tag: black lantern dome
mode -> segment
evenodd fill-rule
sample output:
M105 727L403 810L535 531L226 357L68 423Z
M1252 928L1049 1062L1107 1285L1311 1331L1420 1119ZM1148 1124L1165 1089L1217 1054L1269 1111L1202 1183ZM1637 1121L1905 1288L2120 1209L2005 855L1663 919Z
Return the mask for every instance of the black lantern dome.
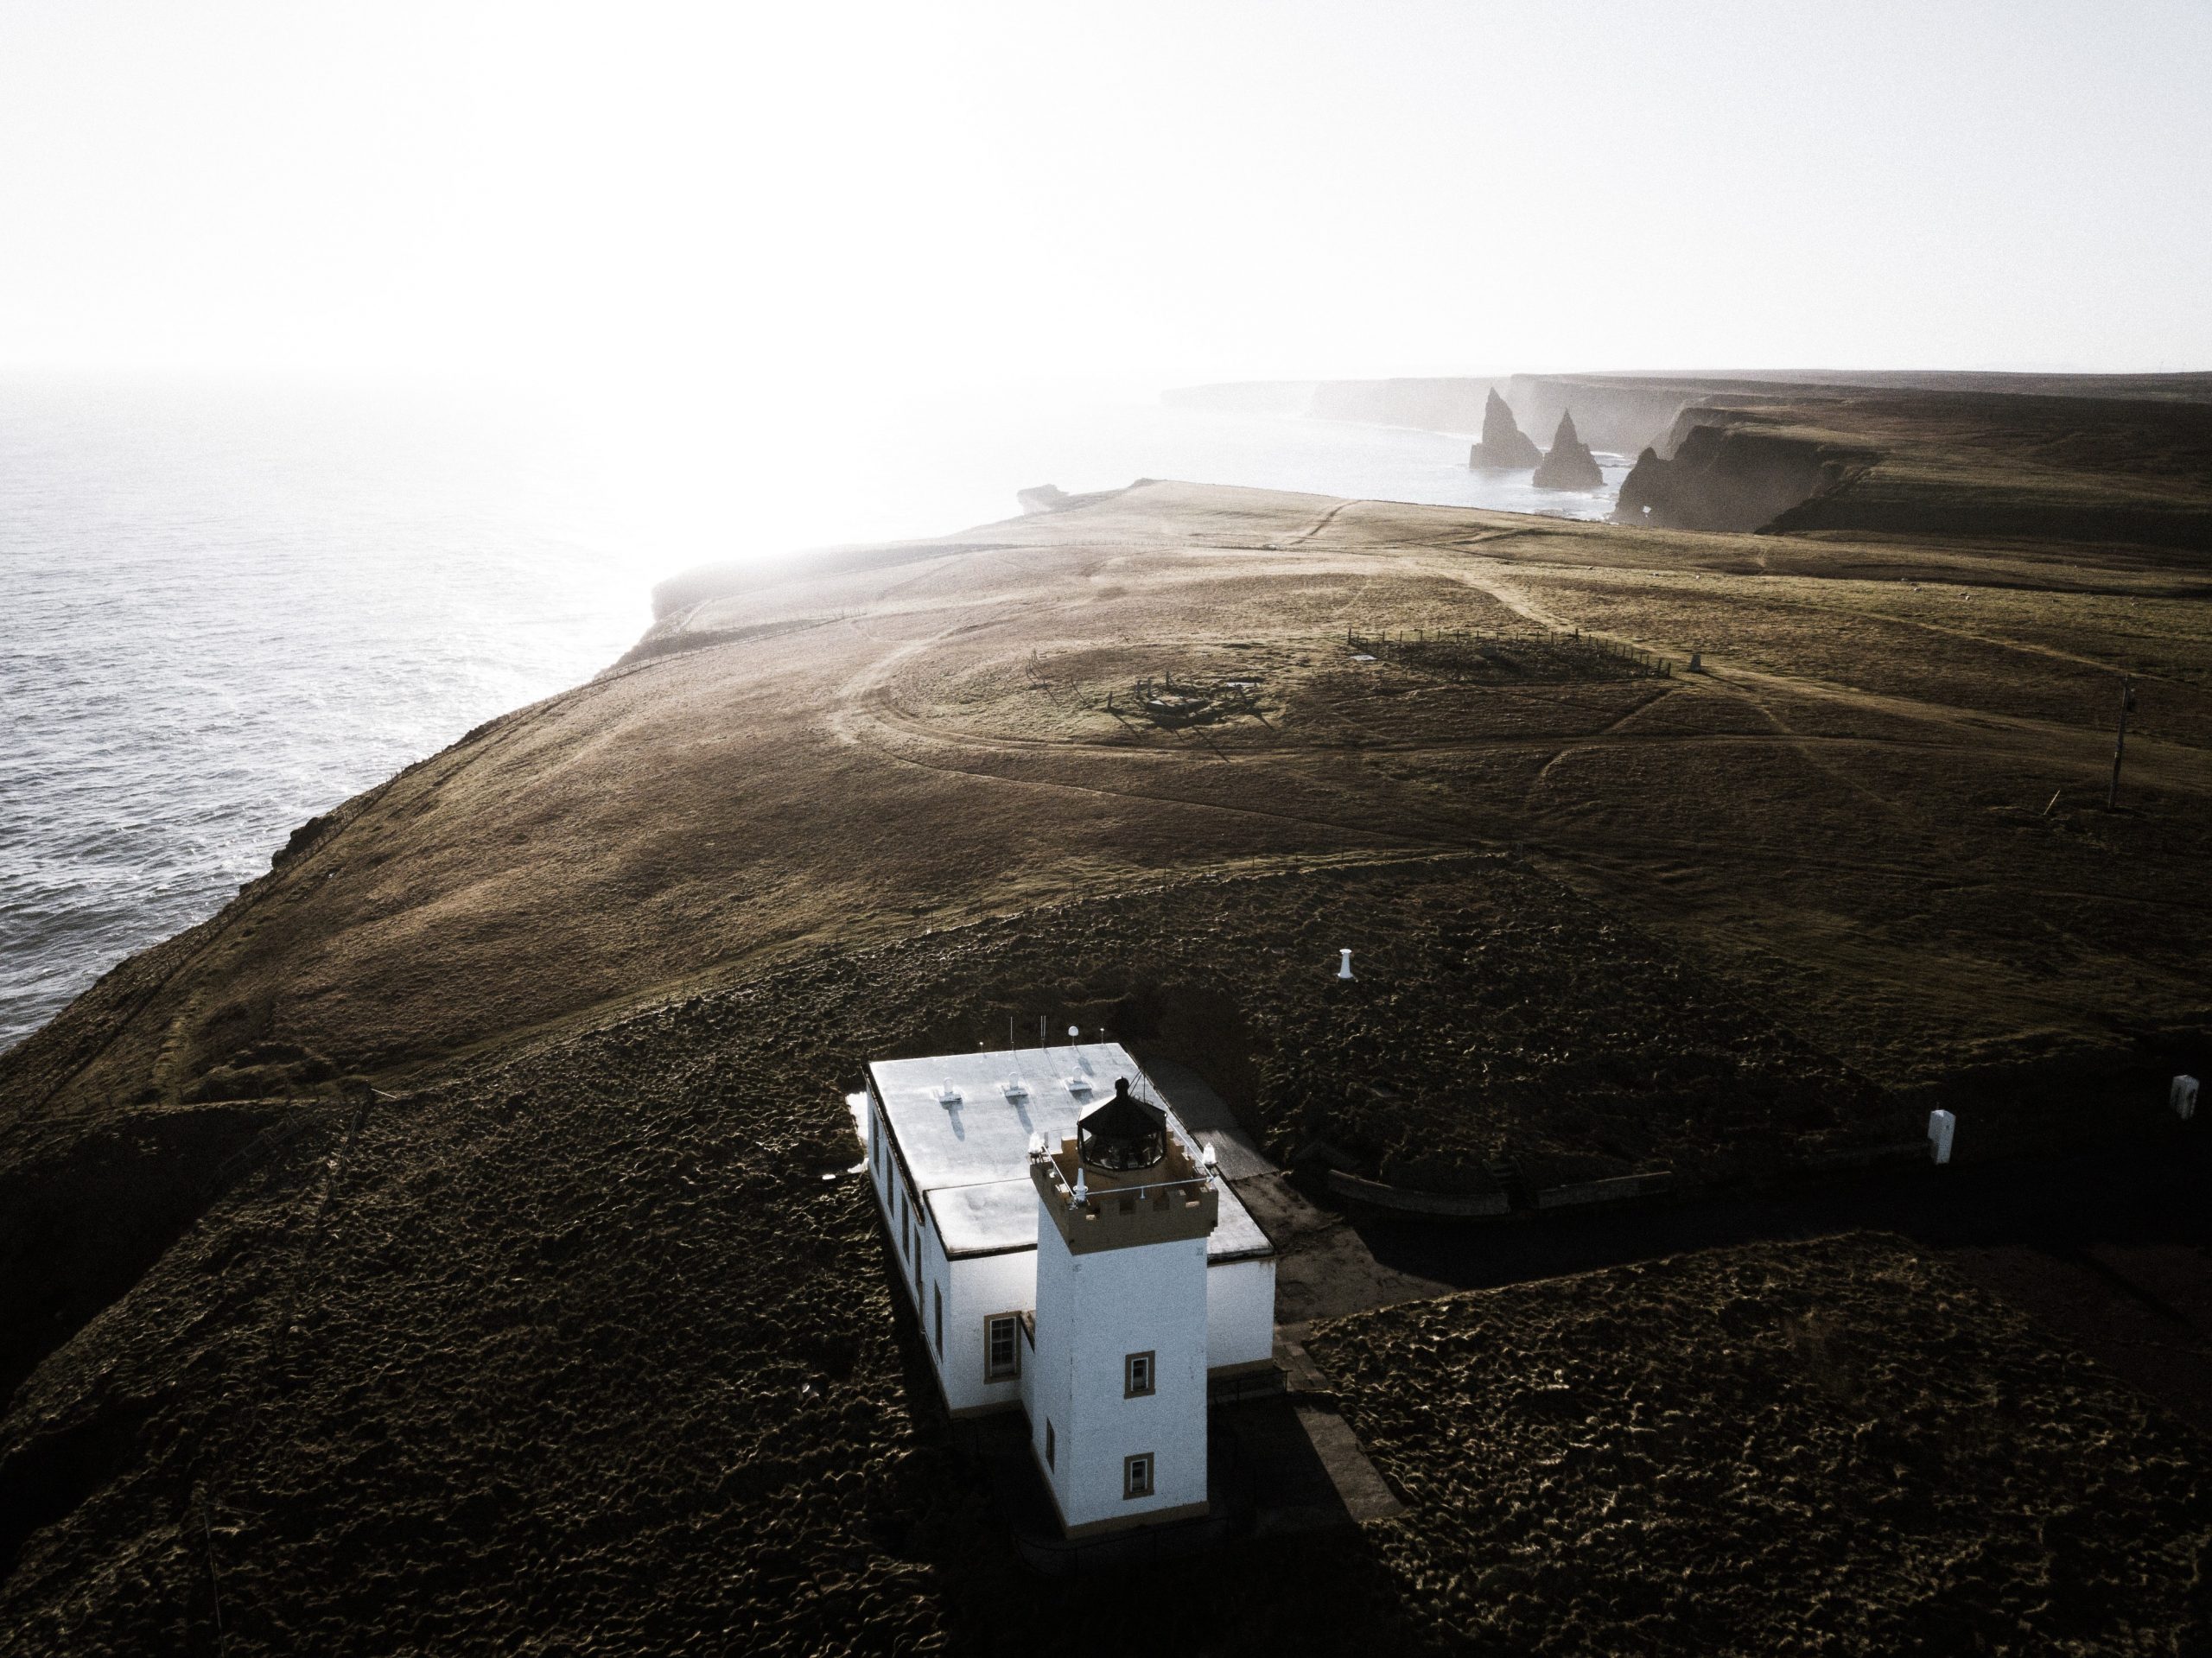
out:
M1115 1096L1084 1115L1078 1121L1081 1162L1091 1166L1111 1171L1135 1171L1154 1167L1164 1159L1166 1134L1165 1111L1132 1097L1127 1078L1116 1078Z

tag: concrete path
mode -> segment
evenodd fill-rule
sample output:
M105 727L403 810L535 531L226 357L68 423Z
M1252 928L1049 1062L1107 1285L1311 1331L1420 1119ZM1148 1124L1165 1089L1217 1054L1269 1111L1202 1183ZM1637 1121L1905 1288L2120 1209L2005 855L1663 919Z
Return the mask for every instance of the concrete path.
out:
M1173 1061L1140 1057L1147 1075L1193 1137L1214 1152L1222 1176L1230 1181L1279 1250L1278 1307L1282 1304L1281 1276L1290 1255L1329 1257L1329 1266L1310 1275L1333 1280L1342 1307L1323 1303L1327 1312L1351 1310L1438 1293L1444 1287L1379 1270L1355 1236L1295 1193L1218 1094L1190 1068ZM1277 1329L1276 1358L1285 1371L1294 1420L1334 1491L1335 1503L1309 1498L1268 1511L1261 1530L1298 1530L1388 1518L1403 1509L1337 1410L1328 1380L1304 1352L1301 1323ZM1296 1317L1310 1317L1316 1309L1306 1273L1292 1267ZM1333 1235L1317 1250L1318 1236Z
M1222 1176L1232 1182L1249 1176L1278 1172L1276 1166L1264 1156L1257 1142L1238 1125L1228 1104L1194 1071L1179 1063L1140 1057L1142 1066L1176 1115L1202 1146L1214 1151Z
M1275 1305L1277 1324L1292 1324L1319 1318L1339 1317L1403 1301L1432 1298L1459 1287L1445 1277L1401 1271L1379 1262L1357 1226L1338 1212L1316 1205L1281 1175L1252 1177L1231 1183L1248 1212L1267 1234L1277 1252Z
M1356 1434L1338 1413L1325 1375L1315 1365L1303 1347L1304 1325L1278 1327L1276 1348L1278 1363L1285 1370L1292 1404L1299 1423L1325 1471L1345 1513L1357 1523L1387 1519L1402 1511L1403 1506L1362 1449Z

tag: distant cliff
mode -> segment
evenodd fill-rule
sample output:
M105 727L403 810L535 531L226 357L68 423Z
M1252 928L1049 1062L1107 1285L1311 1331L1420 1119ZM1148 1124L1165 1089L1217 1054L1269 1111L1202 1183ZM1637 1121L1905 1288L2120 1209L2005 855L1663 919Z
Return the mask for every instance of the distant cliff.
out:
M1580 440L1596 450L1630 455L1648 446L1664 447L1664 435L1684 408L1700 400L1698 390L1675 380L1646 382L1607 376L1514 375L1504 384L1504 393L1531 431L1552 429L1572 409Z
M1480 429L1486 397L1494 389L1512 406L1524 430L1545 430L1572 406L1581 438L1597 451L1629 455L1649 446L1662 456L1672 452L1667 435L1683 410L1714 404L1741 410L1843 399L1864 392L1986 397L1989 394L2070 403L2082 399L2212 403L2212 372L2135 375L1974 373L1942 371L1730 370L1649 373L1621 372L1530 373L1357 380L1251 382L1180 388L1162 394L1169 405L1317 416L1470 434Z
M1484 430L1489 399L1497 396L1518 417L1518 430L1524 432L1552 429L1572 403L1582 437L1598 449L1625 454L1657 441L1682 408L1697 399L1698 392L1677 382L1643 382L1616 377L1515 374L1510 377L1319 382L1313 385L1309 412L1321 417L1407 426L1455 433ZM1534 467L1541 454L1532 442L1526 460L1474 463Z
M1646 447L1622 486L1613 520L1664 528L1715 530L1751 530L1765 527L1783 512L1847 488L1879 459L1878 454L1793 435L1738 429L1720 423L1698 423L1697 416L1709 413L1716 422L1726 418L1719 410L1686 413L1671 460Z
M1314 384L1307 412L1318 417L1459 433L1481 430L1485 403L1497 382L1486 378L1437 378L1355 381L1324 381Z
M1681 409L1700 397L1700 388L1676 380L1645 382L1627 377L1519 375L1243 383L1179 388L1162 395L1171 405L1248 413L1303 413L1321 418L1400 426L1458 434L1484 431L1487 404L1497 396L1518 416L1520 432L1550 429L1572 403L1582 438L1599 450L1625 454L1658 441ZM1525 458L1471 463L1533 468L1541 452L1531 442Z
M1665 374L1516 374L1510 377L1279 383L1269 408L1455 433L1478 431L1493 392L1512 409L1521 432L1549 429L1572 409L1579 441L1595 452L1643 456L1624 483L1616 521L1693 530L2001 537L2212 550L2212 374L2039 375L1911 371L1763 371ZM1211 406L1259 406L1260 387L1194 388L1174 399L1211 399Z
M1993 393L1938 389L1814 390L1790 402L1743 406L1735 393L1686 409L1666 440L1642 456L1621 489L1615 520L1685 530L1758 530L1796 535L1936 535L2212 549L2212 405L2172 393L2162 381L2145 397L2110 398L2029 389Z

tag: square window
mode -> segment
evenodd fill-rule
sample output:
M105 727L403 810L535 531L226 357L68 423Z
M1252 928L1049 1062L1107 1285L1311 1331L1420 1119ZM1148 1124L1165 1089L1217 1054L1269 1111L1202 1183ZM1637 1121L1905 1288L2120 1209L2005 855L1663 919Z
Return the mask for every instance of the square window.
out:
M1124 1499L1152 1496L1154 1490L1154 1453L1141 1453L1124 1458Z
M1019 1375L1020 1360L1019 1314L1009 1313L993 1316L986 1319L987 1354L987 1381L995 1381Z
M1150 1395L1155 1392L1156 1367L1154 1352L1150 1351L1129 1354L1125 1358L1125 1396L1129 1398Z

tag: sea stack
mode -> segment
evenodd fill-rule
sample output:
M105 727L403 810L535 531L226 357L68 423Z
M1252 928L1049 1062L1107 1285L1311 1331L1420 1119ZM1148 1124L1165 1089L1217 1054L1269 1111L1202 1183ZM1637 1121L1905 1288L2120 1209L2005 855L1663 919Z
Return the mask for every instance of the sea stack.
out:
M1652 447L1645 447L1620 486L1611 519L1614 523L1668 524L1673 494L1669 463L1660 459Z
M1535 467L1532 481L1536 487L1560 490L1586 490L1601 487L1604 480L1600 469L1590 449L1580 440L1570 411L1563 413L1552 448Z
M1479 469L1516 469L1537 467L1544 458L1536 445L1520 430L1510 410L1494 388L1489 391L1484 410L1481 440L1471 448L1469 466Z

